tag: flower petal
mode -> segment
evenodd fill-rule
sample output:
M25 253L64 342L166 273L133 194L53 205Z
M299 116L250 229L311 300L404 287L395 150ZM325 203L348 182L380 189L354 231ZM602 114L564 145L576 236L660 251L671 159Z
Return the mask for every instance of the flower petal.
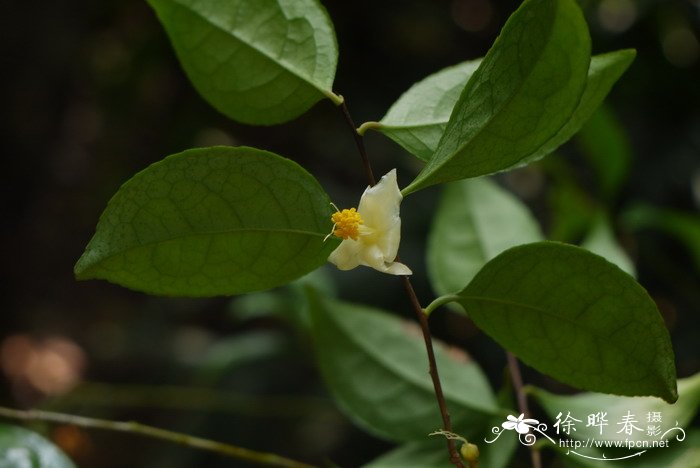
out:
M397 275L411 275L412 271L404 264L397 262L388 262L379 245L375 244L366 244L362 238L359 242L364 245L360 252L360 263L364 265L369 266L381 272Z
M402 196L397 184L396 169L393 169L382 177L378 183L372 187L367 187L361 198L357 211L362 216L365 225L376 231L386 232L396 228L397 221L400 229L400 220L399 213Z
M386 268L384 272L389 274L396 275L407 276L412 275L412 270L405 265L399 262L392 262L386 264Z
M330 254L328 261L336 265L339 270L349 270L361 265L361 259L360 255L362 246L359 242L351 239L347 239L342 241L338 247Z
M362 240L368 244L377 244L386 262L392 262L397 255L401 237L400 205L402 198L397 182L396 169L393 169L381 178L379 182L373 187L368 187L363 194L359 203L358 210L364 221L366 232ZM408 274L406 273L394 273L398 274Z

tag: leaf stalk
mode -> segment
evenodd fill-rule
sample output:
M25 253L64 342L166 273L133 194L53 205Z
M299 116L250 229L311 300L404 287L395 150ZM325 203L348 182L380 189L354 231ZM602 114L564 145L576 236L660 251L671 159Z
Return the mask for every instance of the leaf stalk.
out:
M439 297L434 300L427 306L423 310L425 315L429 317L432 312L439 307L448 303L457 302L460 298L460 296L453 294L444 295Z

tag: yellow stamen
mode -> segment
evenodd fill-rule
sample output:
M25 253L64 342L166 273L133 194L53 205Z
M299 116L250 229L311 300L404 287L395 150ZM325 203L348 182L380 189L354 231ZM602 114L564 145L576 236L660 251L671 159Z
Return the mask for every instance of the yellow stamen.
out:
M355 208L344 209L333 214L330 219L334 222L333 235L345 239L350 238L354 240L357 240L359 236L359 227L363 222L362 218Z

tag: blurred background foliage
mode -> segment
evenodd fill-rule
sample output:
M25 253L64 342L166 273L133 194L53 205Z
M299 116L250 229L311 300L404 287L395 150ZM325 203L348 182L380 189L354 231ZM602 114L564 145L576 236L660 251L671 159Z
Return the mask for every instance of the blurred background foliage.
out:
M392 447L356 429L336 408L319 380L308 336L304 332L299 287L245 297L195 300L150 297L103 282L76 283L71 272L109 198L131 175L167 155L190 147L220 144L257 146L297 160L319 179L339 206L354 205L365 184L352 139L337 108L324 101L290 124L266 128L234 124L208 106L188 83L154 14L143 0L3 2L0 21L3 72L2 155L3 238L2 325L0 336L1 403L8 406L30 406L114 419L130 419L309 461L332 460L342 466L359 466ZM636 263L639 279L656 301L672 334L680 378L700 371L700 281L700 2L696 0L582 0L591 30L594 54L632 46L638 50L637 59L613 90L604 109L557 155L497 179L531 206L549 239L580 242L600 215L609 218L619 241ZM340 55L335 91L345 96L357 123L378 119L410 84L441 68L485 54L505 20L520 2L504 0L355 0L325 0L338 35ZM34 426L59 444L80 466L123 467L230 466L231 460L128 435L87 431L65 426ZM362 269L342 273L326 267L308 280L348 300L379 306L410 318L411 312L397 279ZM423 273L425 238L440 190L433 188L404 200L402 257L416 271L415 286L424 304L434 297ZM436 335L467 350L483 366L496 390L504 383L504 353L462 316L441 312L431 319ZM420 163L382 135L369 132L366 141L378 175L398 166L402 187L416 174ZM571 392L564 386L525 368L525 380L556 392Z

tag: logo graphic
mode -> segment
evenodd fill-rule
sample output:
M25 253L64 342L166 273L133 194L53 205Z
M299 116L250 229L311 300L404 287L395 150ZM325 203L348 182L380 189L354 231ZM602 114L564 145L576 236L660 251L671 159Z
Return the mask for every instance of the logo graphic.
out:
M556 431L557 438L547 435L548 425L535 419L527 418L521 413L517 418L513 415L508 415L506 420L500 426L494 426L491 431L494 436L491 440L485 437L484 442L491 444L495 442L503 433L513 431L517 433L521 445L531 446L536 443L539 437L545 438L558 447L567 449L566 454L593 460L606 461L622 460L640 456L652 448L668 448L671 437L675 434L675 439L680 442L684 441L686 435L684 429L678 426L678 422L663 432L661 424L662 417L660 412L647 412L647 420L648 424L645 430L635 424L640 424L635 415L629 410L615 425L620 429L615 431L614 438L606 439L602 437L606 426L610 425L607 419L607 412L600 411L588 415L585 427L597 430L602 438L590 437L574 440L565 437L577 431L576 423L583 423L583 419L576 419L568 410L565 417L560 411L552 428ZM607 457L599 450L608 448L621 448L634 451L629 455L612 458ZM577 451L581 449L597 449L594 455L587 455ZM639 439L642 434L647 439Z

